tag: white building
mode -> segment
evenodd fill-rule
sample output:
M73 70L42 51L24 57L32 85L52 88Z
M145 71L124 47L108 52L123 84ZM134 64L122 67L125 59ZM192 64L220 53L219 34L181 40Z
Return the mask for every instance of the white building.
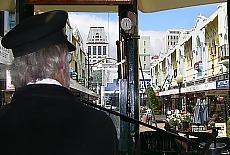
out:
M163 51L164 53L168 53L168 50L173 48L178 42L179 36L181 30L175 29L170 29L165 33L165 37L163 39L163 43L164 43L163 47Z
M94 66L97 66L96 62L97 63L99 61L106 63L107 62L106 58L108 58L109 54L109 43L105 32L104 27L90 27L89 33L87 39L86 45L87 47L87 51L89 58L89 64L95 64ZM95 67L94 68L95 70Z
M143 71L148 72L150 71L150 36L140 36L139 45L139 51L140 61Z

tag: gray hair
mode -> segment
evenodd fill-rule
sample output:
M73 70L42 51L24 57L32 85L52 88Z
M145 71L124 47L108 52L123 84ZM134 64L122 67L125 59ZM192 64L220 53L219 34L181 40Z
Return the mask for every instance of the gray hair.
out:
M64 44L60 44L58 45L50 46L50 47L39 50L30 54L15 58L10 66L12 82L16 88L23 86L29 83L30 82L36 82L37 80L41 80L47 78L55 79L55 78L58 74L58 73L62 66L64 60L66 67L67 70L69 67L67 59L68 47ZM69 70L66 71L69 72Z

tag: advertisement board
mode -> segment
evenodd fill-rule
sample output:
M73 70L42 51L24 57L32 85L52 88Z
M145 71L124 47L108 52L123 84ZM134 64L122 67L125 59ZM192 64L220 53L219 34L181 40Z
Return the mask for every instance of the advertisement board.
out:
M226 137L226 123L215 123L215 127L219 128L218 129L218 136L221 137Z

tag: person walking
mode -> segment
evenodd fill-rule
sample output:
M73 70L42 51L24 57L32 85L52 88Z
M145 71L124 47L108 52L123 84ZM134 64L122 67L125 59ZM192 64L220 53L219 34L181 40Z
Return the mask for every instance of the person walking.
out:
M70 78L69 74L68 51L73 51L77 48L67 40L64 30L68 16L67 11L57 10L51 11L29 17L25 19L17 25L2 38L2 45L8 49L12 49L13 54L15 59L10 67L11 72L12 82L16 88L12 98L12 102L0 109L0 154L3 155L113 155L118 154L117 145L117 135L115 126L109 116L105 113L85 105L76 99L73 93L69 90Z

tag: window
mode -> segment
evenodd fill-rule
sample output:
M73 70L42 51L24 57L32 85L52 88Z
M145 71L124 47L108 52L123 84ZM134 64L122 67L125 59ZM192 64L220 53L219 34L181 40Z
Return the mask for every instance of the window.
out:
M146 69L146 64L144 64L144 69Z
M146 45L146 41L144 41L144 47Z
M174 78L178 77L177 76L177 69L175 69L174 72Z
M146 49L144 47L144 53L146 53Z
M96 55L96 46L93 46L93 55Z
M144 56L144 61L146 61L146 56Z
M103 55L106 55L106 46L103 46Z
M101 55L101 46L98 46L98 55Z
M88 46L88 54L91 55L91 46Z
M99 33L96 33L95 36L95 38L99 38Z

